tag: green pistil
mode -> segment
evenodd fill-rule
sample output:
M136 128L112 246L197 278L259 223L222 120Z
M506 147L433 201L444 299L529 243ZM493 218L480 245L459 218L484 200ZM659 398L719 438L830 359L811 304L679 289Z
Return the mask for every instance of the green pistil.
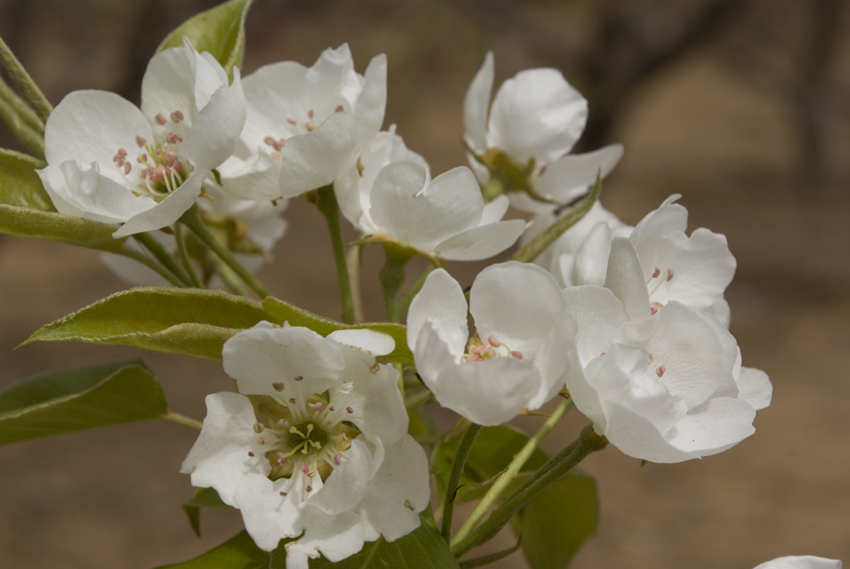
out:
M311 422L305 425L290 427L287 439L287 447L290 449L288 453L284 454L284 458L288 458L299 452L305 455L310 454L311 450L320 450L328 443L328 435L324 430L316 428Z

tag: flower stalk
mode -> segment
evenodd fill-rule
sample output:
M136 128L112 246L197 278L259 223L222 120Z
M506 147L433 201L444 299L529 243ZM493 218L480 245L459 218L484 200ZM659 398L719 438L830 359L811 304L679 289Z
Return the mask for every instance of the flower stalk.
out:
M140 233L133 236L140 244L153 254L156 259L175 276L180 280L182 287L190 287L192 284L189 278L183 270L175 261L159 242L147 233Z
M354 304L352 298L352 292L347 263L339 219L339 209L332 183L317 190L316 206L325 218L329 231L340 289L342 318L344 323L351 324L355 322Z
M52 106L38 87L32 78L12 52L6 43L0 37L0 62L24 98L41 120L46 120L48 116L53 110Z
M175 232L175 236L177 243L178 253L182 264L190 280L193 287L198 288L206 288L200 280L192 267L187 250L185 240L182 229L182 225L178 223L174 225Z
M405 268L409 260L417 253L413 250L390 242L385 242L384 246L386 257L385 263L379 274L379 281L383 290L386 319L390 322L398 322L400 315L398 297L398 293L405 280Z
M232 270L256 293L262 298L271 296L270 292L249 272L241 264L225 246L219 242L203 222L198 211L197 205L194 205L182 215L179 221L185 225Z
M0 118L6 123L13 135L37 157L43 160L44 156L44 125L31 109L8 85L4 80L0 79Z
M459 443L446 488L446 493L444 501L443 515L441 525L441 533L447 543L451 543L451 534L454 504L459 482L468 457L475 440L479 433L481 426L473 423L469 425L463 434Z
M534 435L529 439L521 450L515 456L504 473L497 478L484 497L464 524L455 537L455 541L459 541L465 538L472 531L519 473L522 468L542 441L573 405L572 399L567 399L562 402Z
M170 411L160 417L163 420L180 424L199 431L202 430L203 425L202 422L196 420L178 413Z
M494 537L508 521L528 503L565 475L591 453L605 448L608 443L607 438L594 434L592 423L583 429L578 439L572 443L555 456L516 491L501 503L481 525L462 536L458 533L453 541L451 548L453 555L457 557L474 547Z

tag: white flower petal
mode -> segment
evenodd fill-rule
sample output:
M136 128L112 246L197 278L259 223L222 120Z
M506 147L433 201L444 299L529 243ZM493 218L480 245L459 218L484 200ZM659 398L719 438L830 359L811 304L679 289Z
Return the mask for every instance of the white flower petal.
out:
M651 234L658 231L667 232L684 232L687 227L688 212L686 208L680 204L674 203L682 196L678 194L674 194L666 199L658 209L648 214L636 226L630 238L637 245Z
M665 434L665 438L672 444L681 449L705 456L716 454L732 447L755 432L752 424L757 411L745 401L729 397L712 398L696 408L690 410L684 418L678 422L673 430Z
M539 164L552 162L569 151L581 135L587 119L587 101L564 78L560 71L553 69L533 69L520 72L515 77L504 82L494 99L489 120L488 146L502 149L522 164L532 157L536 158Z
M263 66L244 78L242 82L247 106L247 119L242 135L243 140L250 149L263 144L264 137L271 136L276 139L287 138L300 131L288 121L303 121L308 110L303 107L307 68L295 62L285 61Z
M737 381L739 392L739 399L745 401L758 411L769 406L772 399L773 387L766 373L760 370L753 368L741 368Z
M260 201L280 199L280 161L271 158L268 153L261 150L245 161L232 156L218 168L222 182L222 187L226 193L245 200Z
M288 198L332 183L353 161L359 146L359 127L356 117L350 113L341 112L332 114L312 132L294 136L288 140L281 152L281 165L280 184L282 197Z
M346 460L344 464L335 468L320 490L310 496L307 503L321 509L327 514L336 515L353 509L359 504L369 485L373 474L373 459L372 454L365 443L359 438L351 442L351 447L345 454Z
M479 225L483 211L483 201L476 180L468 168L458 167L439 176L426 185L426 173L420 165L410 162L393 162L382 169L378 175L370 196L372 218L390 237L416 245L443 240Z
M178 111L182 113L187 124L191 126L197 111L193 89L195 64L193 56L183 47L166 49L158 53L149 61L141 86L141 110L145 116L152 118L161 113L168 118L172 112Z
M207 413L201 433L181 466L181 472L191 474L193 486L215 488L224 502L237 508L241 507L237 495L238 486L247 484L252 487L261 486L272 486L267 476L270 471L270 464L261 454L251 458L247 452L259 447L252 427L256 420L253 408L249 399L241 394L231 393L217 393L206 396Z
M754 569L842 569L843 565L841 561L812 556L788 556L786 557L778 558L761 564Z
M465 261L479 260L489 258L511 247L524 231L526 224L523 220L507 220L479 226L460 233L440 243L435 247L434 252L438 257L448 260Z
M299 569L307 567L306 558L317 558L320 553L331 562L338 562L359 552L364 544L363 527L359 516L353 512L345 512L337 515L331 516L316 508L306 508L302 511L301 522L307 529L303 537L287 546L287 569Z
M616 237L612 240L608 263L605 284L617 297L622 303L630 319L635 321L650 317L650 306L649 297L639 258L632 242L622 237Z
M361 131L361 141L365 144L372 140L379 132L384 119L387 96L387 62L386 55L380 54L372 59L366 71L364 85L356 103L354 113L360 123Z
M488 203L484 204L480 226L482 226L497 222L501 220L507 212L510 205L510 201L508 197L504 195L500 195Z
M458 359L462 356L469 334L467 319L468 308L465 296L459 284L443 269L437 269L428 275L422 288L412 301L409 308L407 320L407 342L411 350L415 350L419 333L427 320L431 320L437 332L451 350L453 358Z
M149 209L133 216L112 235L117 238L165 227L173 224L195 203L208 172L204 171L194 171L184 183L161 202Z
M382 356L391 353L395 348L395 342L391 335L367 329L344 329L332 332L326 337L337 342L361 349L375 356Z
M255 327L236 334L225 343L222 351L224 371L237 380L240 393L262 395L279 396L280 392L272 386L276 383L282 383L287 396L305 399L314 393L324 393L346 368L341 346L332 340L327 340L309 329L298 327L276 328L269 326Z
M575 318L577 326L576 344L581 365L585 366L592 360L605 351L612 342L617 331L628 319L622 305L609 289L594 285L585 285L566 288L563 292L567 312Z
M430 499L428 460L422 447L409 435L405 435L401 440L392 445L386 445L384 461L372 480L361 504L361 513L364 524L383 535L386 540L391 542L415 530L420 524L419 513L429 505Z
M576 339L577 329L575 321L571 314L563 313L552 329L540 348L534 361L535 367L540 371L541 379L541 389L529 404L529 409L537 409L558 394L566 386L566 377L571 374L582 373L576 347Z
M475 279L470 295L470 311L475 321L475 326L482 341L486 342L489 337L493 336L512 350L521 352L526 359L533 360L540 346L565 308L565 304L561 290L551 274L534 265L511 261L491 266L483 270Z
M136 135L151 141L153 137L148 121L135 105L113 93L94 90L81 90L68 93L50 115L45 126L45 159L52 166L67 161L79 161L84 164L98 162L103 168L102 174L121 184L124 179L111 161L121 147L129 152L137 149Z
M466 92L464 102L464 119L465 135L467 142L474 150L483 153L487 146L485 128L489 103L494 80L494 60L492 51L488 51L481 67Z
M535 188L539 194L552 197L555 201L566 203L586 193L588 187L593 185L600 174L603 180L619 162L623 154L623 146L619 144L613 144L588 153L564 155L548 165L546 169L537 179L534 183Z
M344 43L336 49L329 48L323 51L316 63L307 71L305 97L318 116L329 116L337 105L342 104L346 110L350 110L362 90L363 80L354 70L354 65L348 44Z
M612 243L614 236L611 228L606 224L600 222L592 229L575 254L569 281L574 284L579 285L589 284L604 285L606 281L608 266Z
M643 460L656 463L676 463L699 458L698 454L682 450L665 440L654 425L650 421L618 403L603 403L604 411L607 422L607 427L604 434L612 444L625 454Z
M234 68L232 84L219 87L211 96L208 103L200 109L191 127L187 143L187 153L190 160L198 169L214 169L230 157L235 148L246 120L245 96L243 92L238 68Z

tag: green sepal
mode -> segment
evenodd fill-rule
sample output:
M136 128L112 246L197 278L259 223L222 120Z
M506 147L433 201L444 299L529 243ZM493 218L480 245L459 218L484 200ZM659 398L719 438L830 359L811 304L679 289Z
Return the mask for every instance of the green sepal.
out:
M207 51L220 62L231 79L233 67L242 67L245 44L245 22L252 0L231 0L216 7L193 16L168 35L158 47L157 52L170 48L183 46L183 36L188 37L195 49L199 52Z
M388 542L381 537L377 541L365 543L361 551L335 564L321 557L309 561L309 569L459 569L458 564L436 527L432 514L429 509L419 515L422 523L415 531L392 542ZM225 543L190 561L164 566L157 569L284 569L286 564L285 543L291 540L285 540L271 553L262 550L256 546L247 533L243 531Z
M89 367L50 373L23 380L0 393L0 445L80 430L149 419L159 418L167 413L166 398L160 385L149 368L139 358Z
M581 545L596 533L599 519L599 505L596 481L577 469L573 469L527 505L520 513L511 520L512 529L521 536L523 553L532 569L565 569Z
M199 488L195 493L195 497L191 500L183 504L182 507L188 518L190 525L197 536L200 537L200 512L202 508L229 508L229 506L223 502L215 489L211 488Z
M36 341L82 341L87 343L128 345L157 351L220 359L223 345L231 336L268 318L259 303L253 300L228 294L222 291L152 287L143 287L117 293L43 327L34 333L24 344Z
M481 499L488 489L479 485L487 482L507 468L514 456L521 450L528 440L528 436L508 425L484 427L480 430L463 470L455 500L460 503ZM432 459L435 484L440 503L444 501L445 494L451 467L461 437L460 433L449 440L441 443L434 451ZM542 450L536 449L513 482L507 488L504 495L508 494L524 480L530 472L545 464L548 458Z
M400 324L387 322L379 323L347 324L320 316L273 297L267 297L263 302L263 309L276 323L282 324L287 321L291 326L299 326L306 327L323 336L327 335L337 330L368 329L390 335L395 340L395 348L390 354L378 358L379 361L396 362L413 365L413 355L407 344L406 333L406 327Z

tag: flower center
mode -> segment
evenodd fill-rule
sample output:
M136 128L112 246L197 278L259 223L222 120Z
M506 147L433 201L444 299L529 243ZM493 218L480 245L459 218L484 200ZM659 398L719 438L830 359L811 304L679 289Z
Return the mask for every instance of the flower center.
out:
M149 142L141 136L136 136L136 143L140 152L134 159L130 159L126 149L120 147L112 159L125 182L135 195L148 198L160 202L178 188L192 172L193 168L185 157L185 148L182 135L172 131L184 132L183 115L179 110L170 114L173 130L167 134L164 140L160 139ZM161 126L165 126L169 122L161 112L153 119Z
M474 361L482 361L494 359L500 357L512 357L522 360L524 355L521 352L512 350L506 345L493 336L489 336L487 344L484 344L476 334L470 341L465 355L463 357L463 362Z

